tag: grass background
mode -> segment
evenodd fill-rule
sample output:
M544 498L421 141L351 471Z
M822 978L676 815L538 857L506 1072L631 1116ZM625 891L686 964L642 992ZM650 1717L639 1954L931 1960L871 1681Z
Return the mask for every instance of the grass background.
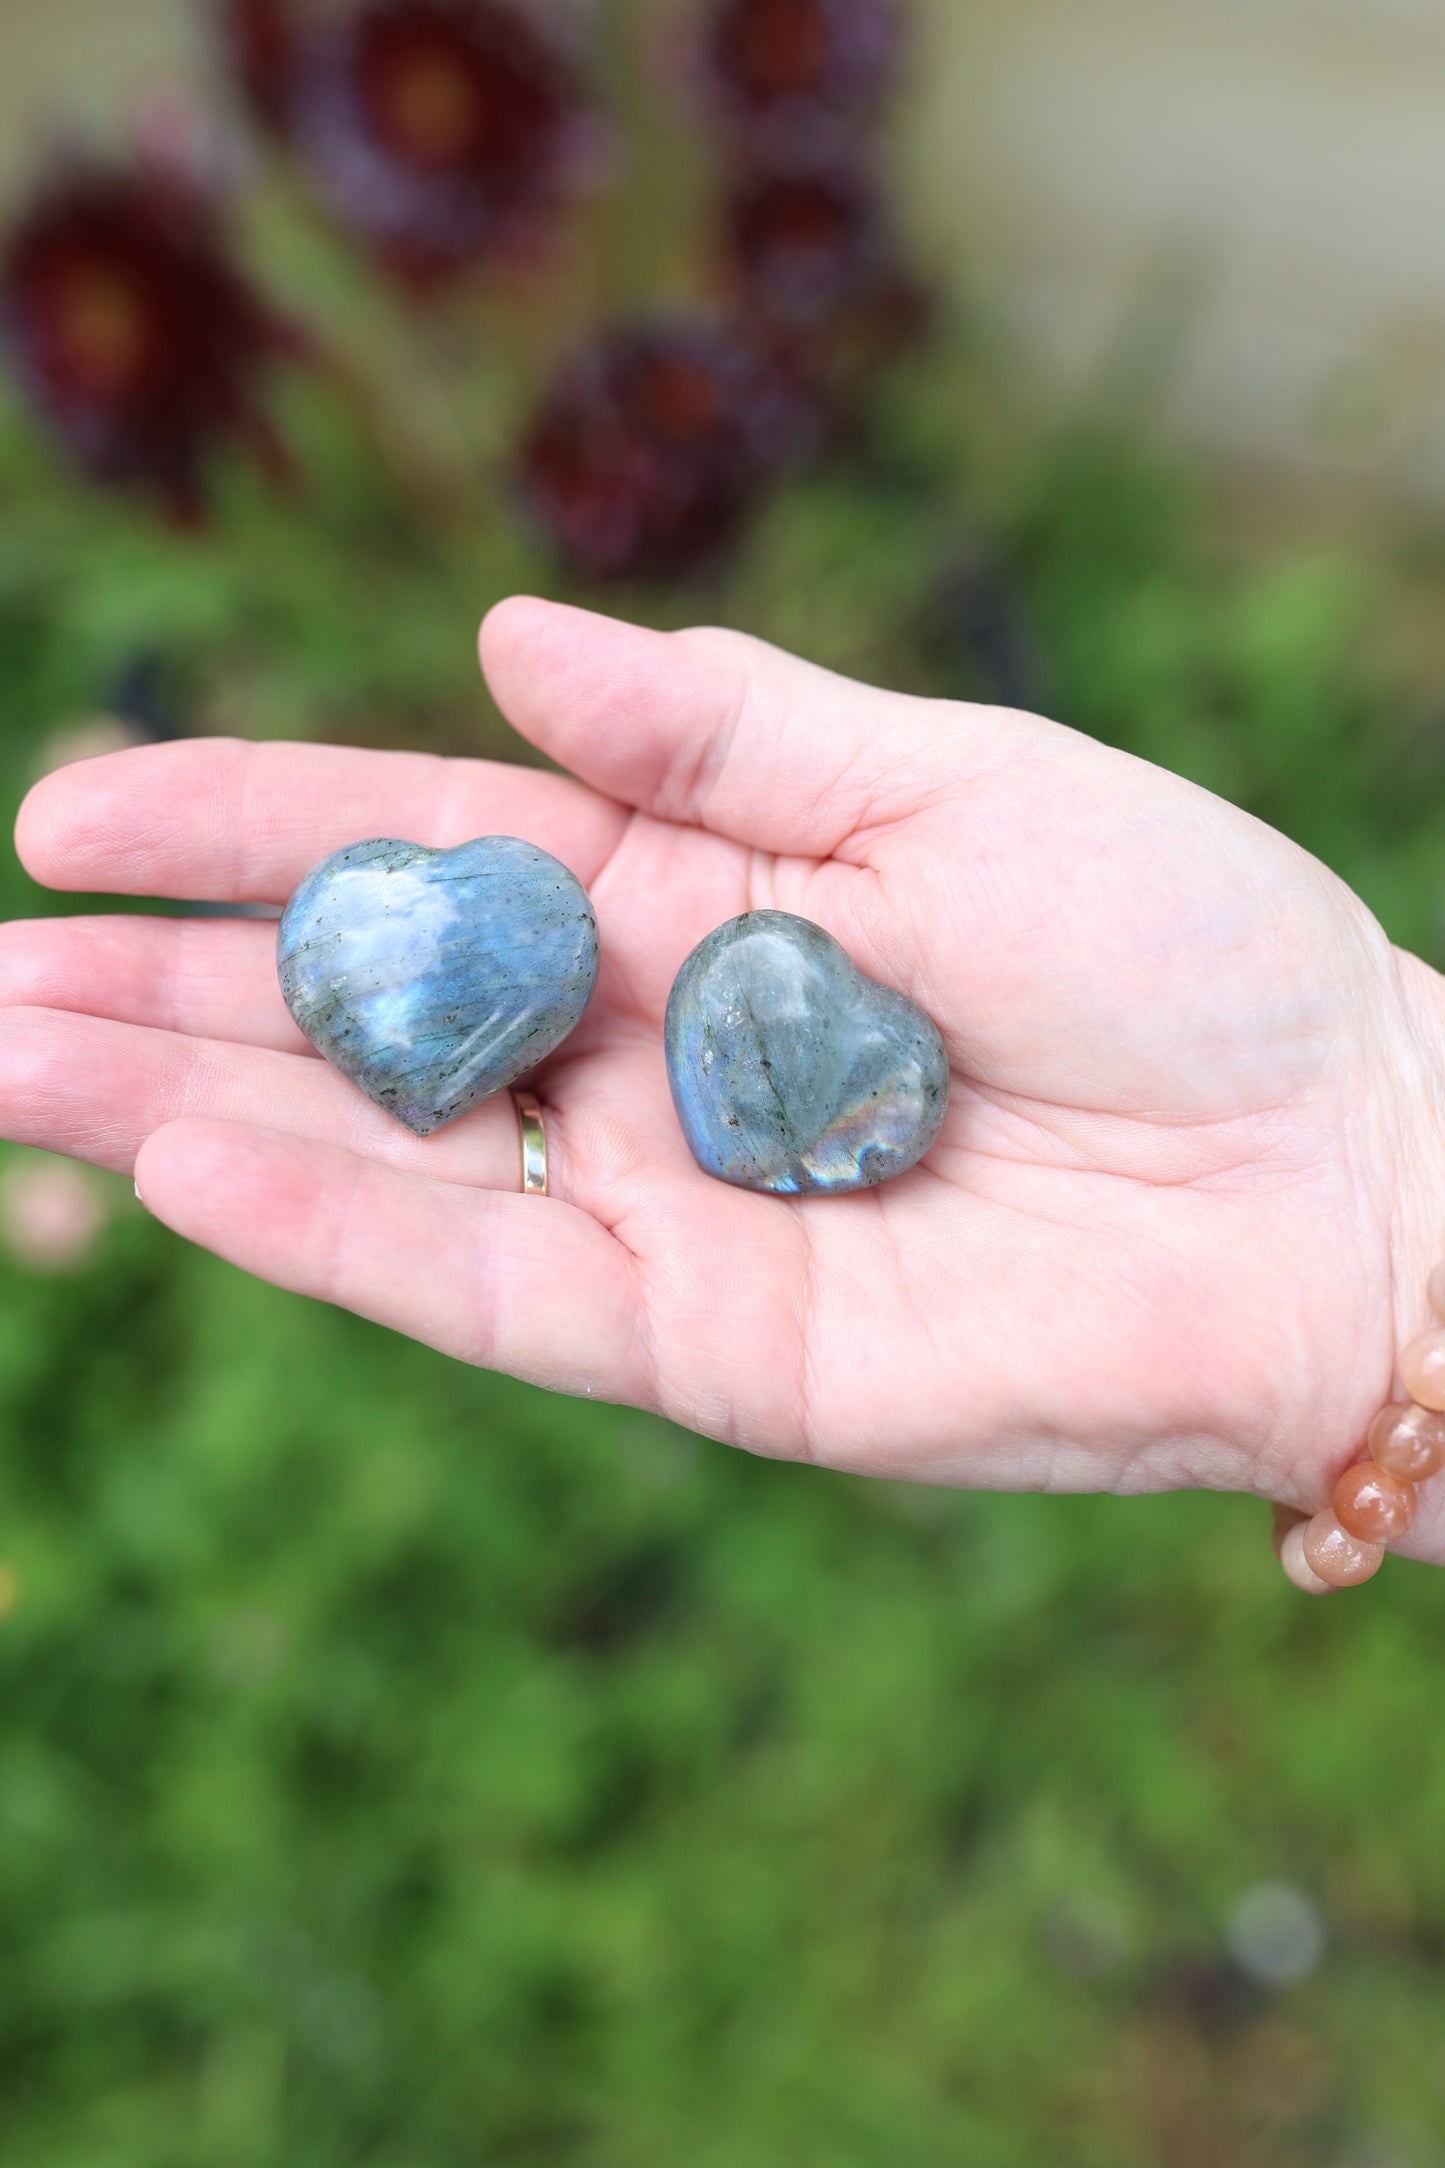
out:
M1399 1566L1345 1603L1310 1606L1277 1576L1262 1507L1242 1500L974 1499L753 1462L629 1412L573 1405L461 1368L354 1320L254 1285L148 1222L117 1177L95 1250L64 1274L0 1258L0 2147L4 2168L774 2168L1056 2168L1422 2168L1445 2159L1445 1753L1438 1716L1445 1576ZM731 572L700 593L611 598L626 614L733 622L885 683L1030 701L1249 804L1337 866L1406 943L1441 953L1438 538L1319 507L1271 516L1096 424L1044 429L963 330L952 325L891 383L866 443L776 502ZM472 673L471 626L509 588L566 592L497 499L448 525L405 505L356 424L302 379L284 394L307 483L289 504L226 471L211 536L197 544L69 484L14 412L0 421L0 783L13 807L56 728L103 704L138 654L156 653L184 727L515 752ZM1272 1988L1230 1952L1240 1897L1281 1881L1316 1908L1325 1953L1305 1978ZM482 370L466 418L482 448L507 441L516 386ZM276 205L257 214L281 281L312 282ZM372 331L377 304L326 255L338 319ZM11 915L72 905L37 892L6 856L0 904ZM408 429L448 419L408 381Z

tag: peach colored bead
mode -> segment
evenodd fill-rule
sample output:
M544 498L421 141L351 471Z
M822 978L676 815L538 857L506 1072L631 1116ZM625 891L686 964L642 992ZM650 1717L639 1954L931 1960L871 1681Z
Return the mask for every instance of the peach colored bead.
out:
M1432 1410L1445 1411L1445 1330L1438 1328L1420 1335L1406 1346L1399 1358L1400 1376L1407 1392L1413 1400Z
M1392 1404L1382 1409L1373 1420L1368 1435L1369 1451L1375 1462L1395 1476L1415 1483L1427 1479L1445 1465L1445 1416L1413 1404Z
M1304 1531L1302 1550L1307 1564L1320 1579L1337 1588L1354 1586L1372 1577L1383 1561L1384 1551L1380 1545L1355 1538L1343 1528L1332 1511L1327 1509L1314 1516Z
M1322 1580L1309 1565L1304 1555L1303 1541L1308 1523L1305 1518L1290 1515L1277 1508L1276 1545L1278 1558L1285 1575L1301 1593L1316 1596L1332 1593L1332 1585ZM1282 1513L1285 1524L1282 1528L1278 1523Z
M1416 1496L1413 1484L1389 1473L1370 1459L1349 1467L1338 1480L1331 1500L1335 1516L1350 1534L1372 1543L1389 1543L1407 1532L1416 1512Z
M1427 1286L1427 1299L1437 1318L1445 1320L1445 1260L1441 1260L1432 1269Z

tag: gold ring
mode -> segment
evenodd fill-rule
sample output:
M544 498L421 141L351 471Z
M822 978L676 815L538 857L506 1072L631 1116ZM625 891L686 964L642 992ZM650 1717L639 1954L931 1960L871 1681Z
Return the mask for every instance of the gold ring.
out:
M546 1138L540 1107L534 1095L524 1091L513 1091L513 1097L519 1124L521 1153L522 1188L524 1194L546 1195L548 1187Z

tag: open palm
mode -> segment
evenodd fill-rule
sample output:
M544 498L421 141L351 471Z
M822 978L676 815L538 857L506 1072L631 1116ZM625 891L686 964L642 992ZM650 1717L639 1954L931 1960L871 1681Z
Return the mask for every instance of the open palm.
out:
M323 854L379 833L444 846L485 833L518 833L560 856L591 891L603 945L598 993L581 1027L541 1071L553 1195L519 1195L516 1117L505 1093L424 1142L383 1116L304 1044L281 1005L271 926L238 919L80 918L12 924L0 940L0 1125L10 1137L136 1172L145 1203L167 1223L259 1275L364 1313L461 1356L571 1392L636 1402L748 1447L875 1473L982 1485L1147 1488L1200 1482L1317 1505L1382 1398L1440 1236L1423 1173L1440 1155L1438 984L1322 866L1261 824L1164 772L1031 716L902 698L857 686L727 632L657 635L549 604L513 600L483 626L483 667L506 714L580 781L489 762L202 740L106 756L48 777L22 809L18 846L36 877L60 887L275 904ZM694 1167L671 1110L660 1037L668 986L694 942L733 913L765 906L804 914L833 932L865 972L912 995L941 1025L954 1073L949 1116L922 1166L859 1196L789 1201L728 1189ZM1426 1515L1414 1548L1438 1545Z

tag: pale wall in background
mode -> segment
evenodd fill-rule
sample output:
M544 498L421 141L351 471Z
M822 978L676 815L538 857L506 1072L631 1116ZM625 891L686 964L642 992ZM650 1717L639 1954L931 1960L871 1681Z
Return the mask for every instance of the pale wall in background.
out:
M928 62L918 73L925 121L915 143L922 210L939 253L961 268L985 322L1020 364L1078 399L1110 387L1136 399L1153 349L1157 417L1182 437L1234 454L1371 475L1398 487L1445 495L1445 4L1440 0L944 0L927 10Z
M100 125L112 124L116 110L159 80L193 75L198 64L195 29L199 11L190 0L0 0L0 189L12 184L46 128L75 118Z
M1109 395L1147 408L1169 433L1231 455L1348 472L1445 497L1445 0L922 0L924 49L908 151L931 257L960 287L1008 360L1073 403ZM195 73L195 7L182 0L0 0L0 188L19 171L38 123L71 112L98 120L158 79Z

